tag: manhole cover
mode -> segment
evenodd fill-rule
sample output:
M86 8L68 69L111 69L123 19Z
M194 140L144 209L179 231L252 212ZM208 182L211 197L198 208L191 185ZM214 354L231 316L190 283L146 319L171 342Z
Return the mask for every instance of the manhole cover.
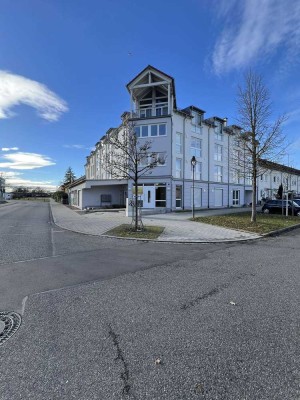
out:
M1 312L0 310L0 345L1 345L13 335L21 325L21 317L18 313L14 312Z

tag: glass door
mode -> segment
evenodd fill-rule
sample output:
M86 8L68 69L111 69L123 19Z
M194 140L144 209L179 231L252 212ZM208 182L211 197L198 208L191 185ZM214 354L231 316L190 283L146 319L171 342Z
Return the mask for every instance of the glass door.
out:
M182 186L180 185L176 185L176 208L182 208Z

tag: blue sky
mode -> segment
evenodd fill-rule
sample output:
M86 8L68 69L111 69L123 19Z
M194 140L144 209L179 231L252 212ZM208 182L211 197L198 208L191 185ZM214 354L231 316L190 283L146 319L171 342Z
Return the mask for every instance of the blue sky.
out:
M272 97L274 117L285 112L289 117L283 128L290 144L288 155L282 161L300 169L300 138L299 134L300 110L300 2L296 0L167 0L162 1L126 0L1 0L0 9L0 170L10 185L40 186L54 189L62 181L66 169L71 165L77 177L84 174L85 159L94 145L110 127L119 126L121 113L129 109L130 99L125 85L149 64L175 77L177 104L180 109L192 104L206 111L206 117L215 116L228 117L228 124L236 123L236 87L242 81L243 73L250 67L262 75Z

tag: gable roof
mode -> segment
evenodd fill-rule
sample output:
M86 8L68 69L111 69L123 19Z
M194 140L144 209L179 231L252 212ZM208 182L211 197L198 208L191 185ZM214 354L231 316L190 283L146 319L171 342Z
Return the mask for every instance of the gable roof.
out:
M176 97L175 86L175 82L173 77L154 67L150 65L149 65L145 68L129 82L126 86L127 90L130 92L131 87L136 80L137 82L139 78L143 78L142 77L147 71L156 73L160 75L163 75L166 79L166 80L170 81L173 94L174 104L173 103L174 108L177 108L176 103Z
M265 159L261 159L259 162L260 165L265 168L275 170L292 174L296 175L300 175L300 170L292 167L287 166L277 163Z

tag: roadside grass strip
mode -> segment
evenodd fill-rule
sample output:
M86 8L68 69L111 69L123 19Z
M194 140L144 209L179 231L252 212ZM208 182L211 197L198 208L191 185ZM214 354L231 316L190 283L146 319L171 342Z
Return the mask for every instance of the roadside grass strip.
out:
M257 219L256 223L251 223L251 212L245 213L239 213L226 215L205 217L197 217L193 220L201 223L205 223L231 229L240 230L262 234L266 234L278 230L290 227L296 225L300 224L300 218L291 216L273 215L257 214Z
M129 224L123 224L121 225L116 227L106 232L105 231L105 235L112 236L121 237L132 238L153 239L157 239L164 230L164 227L158 226L144 226L143 230L139 231L135 231L133 226Z

